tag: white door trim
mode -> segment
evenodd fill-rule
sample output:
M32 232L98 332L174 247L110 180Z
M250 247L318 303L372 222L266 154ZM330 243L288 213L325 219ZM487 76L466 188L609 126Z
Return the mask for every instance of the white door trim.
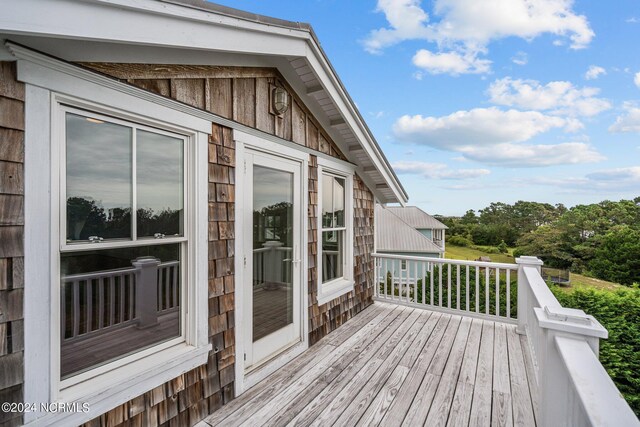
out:
M308 153L236 130L234 130L234 138L236 145L235 193L235 284L235 342L236 346L235 365L235 395L238 396L251 387L304 351L308 348L308 229ZM269 362L247 374L244 361L245 347L245 338L243 332L246 327L244 319L245 315L244 298L244 266L245 234L252 230L246 230L243 225L246 208L242 195L247 191L247 184L243 181L246 153L247 149L253 150L299 162L301 166L300 182L302 191L301 203L299 208L301 217L300 246L301 266L300 271L301 279L301 306L300 313L302 341L282 353Z

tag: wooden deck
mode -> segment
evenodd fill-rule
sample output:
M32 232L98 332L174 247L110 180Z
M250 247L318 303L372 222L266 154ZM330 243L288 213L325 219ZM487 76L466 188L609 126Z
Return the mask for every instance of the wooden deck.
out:
M513 325L380 303L376 303L326 337L287 365L204 420L199 426L262 426L375 426L468 426L535 426L534 405L528 379L530 372L524 337L517 335Z

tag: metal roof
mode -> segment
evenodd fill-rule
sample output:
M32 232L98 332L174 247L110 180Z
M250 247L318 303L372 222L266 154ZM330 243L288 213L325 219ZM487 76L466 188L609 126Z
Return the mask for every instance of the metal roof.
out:
M405 222L388 208L381 205L376 205L376 250L383 252L400 252L423 253L440 253L444 251L431 240Z
M416 206L407 206L405 207L385 207L391 212L397 216L410 226L416 229L448 229L448 227Z

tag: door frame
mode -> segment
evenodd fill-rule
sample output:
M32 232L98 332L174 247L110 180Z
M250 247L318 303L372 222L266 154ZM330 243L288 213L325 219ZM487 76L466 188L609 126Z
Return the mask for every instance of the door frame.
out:
M309 154L303 151L236 130L234 130L234 139L236 146L235 190L235 255L234 259L235 273L234 307L235 333L235 396L238 396L306 350L309 344L308 337L309 331L308 320L309 316L308 305L308 162ZM243 226L244 214L246 209L243 195L247 189L247 185L244 181L244 172L246 152L248 149L294 161L299 162L301 166L300 180L301 196L300 211L301 225L299 242L301 262L300 275L300 302L301 341L286 350L261 366L254 369L250 373L246 373L244 357L245 351L245 314L244 300L246 291L242 285L246 279L243 259L245 234L252 231Z

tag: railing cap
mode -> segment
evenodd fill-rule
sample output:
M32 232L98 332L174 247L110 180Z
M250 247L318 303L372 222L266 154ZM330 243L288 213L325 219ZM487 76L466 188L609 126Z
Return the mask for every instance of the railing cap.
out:
M137 267L141 267L153 265L158 265L162 262L157 258L152 256L144 256L142 257L136 258L136 259L132 261L132 265L136 266Z
M523 265L543 266L544 262L542 260L534 256L522 256L515 259L516 264Z
M595 317L586 314L584 311L570 308L545 306L544 308L534 308L535 314L539 323L540 327L553 330L577 334L578 335L601 338L608 338L608 331L599 323Z

